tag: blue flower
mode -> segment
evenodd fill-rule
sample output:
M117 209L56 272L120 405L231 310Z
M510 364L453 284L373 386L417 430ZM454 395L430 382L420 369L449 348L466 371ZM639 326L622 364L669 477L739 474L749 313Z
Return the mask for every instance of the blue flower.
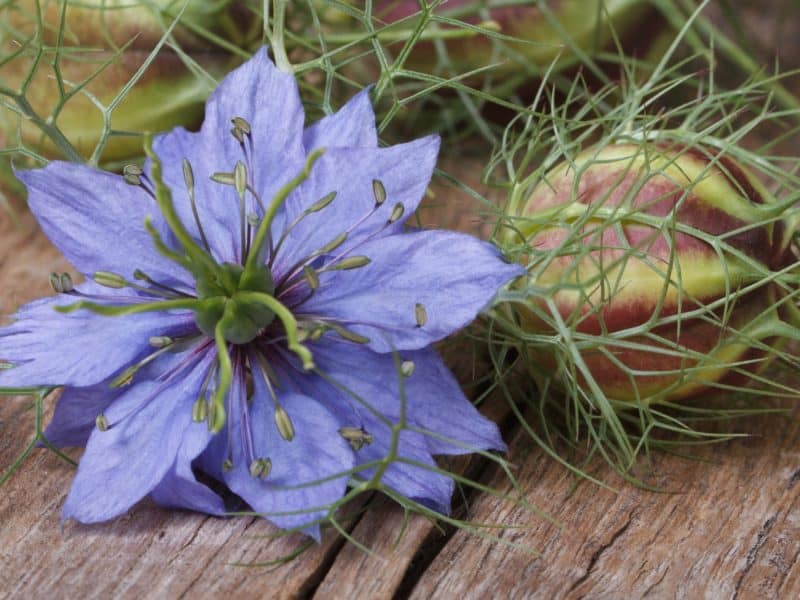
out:
M382 476L382 484L437 511L447 513L454 483L436 469L432 455L505 448L495 425L477 413L430 345L469 323L505 283L521 273L521 267L504 263L493 246L456 232L411 230L402 223L416 209L430 179L439 147L436 136L380 149L368 94L362 91L338 112L304 129L304 115L294 76L277 70L263 51L227 77L208 101L204 125L196 134L179 128L152 140L144 168L128 167L123 177L60 161L18 175L29 190L29 205L44 231L88 281L74 287L66 276L53 278L58 296L35 301L19 309L14 322L0 333L0 386L64 386L46 437L58 446L86 445L62 516L86 523L115 518L148 494L158 503L222 516L227 509L219 490L228 490L280 526L319 535L316 524L354 481L369 478L390 450L393 425L405 419L394 460Z

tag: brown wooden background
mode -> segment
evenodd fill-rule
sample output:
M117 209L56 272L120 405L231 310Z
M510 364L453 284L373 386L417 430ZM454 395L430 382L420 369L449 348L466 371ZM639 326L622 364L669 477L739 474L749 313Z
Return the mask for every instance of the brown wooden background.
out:
M403 513L382 498L372 498L366 510L347 524L351 534L374 551L368 555L328 532L321 542L291 562L271 568L235 566L231 563L265 562L286 555L304 541L299 537L271 539L274 529L263 521L247 518L220 519L161 509L146 501L114 522L95 526L59 525L60 508L72 479L71 468L46 451L38 450L0 491L0 597L27 598L117 597L130 598L225 597L412 598L556 597L579 598L800 598L800 411L792 417L758 417L745 424L751 438L695 450L696 461L657 454L652 462L657 484L673 493L650 493L625 484L600 463L592 466L595 474L617 488L616 493L585 482L573 490L574 479L511 427L511 460L527 501L550 514L561 526L488 495L471 495L467 516L474 521L512 525L498 535L539 552L537 557L463 532L437 528L421 517L411 517L406 533L396 545L396 535L403 522ZM0 211L0 313L8 314L16 305L48 292L47 275L52 271L69 267L37 230L32 219L22 211L19 226ZM32 401L24 397L0 399L0 469L10 464L26 444L33 425ZM797 48L800 16L796 1L775 2L790 9L786 16L756 25L753 39L768 53L774 40L784 40L785 60L800 65ZM447 219L466 229L475 228L459 199L440 192L437 201L447 200ZM493 467L472 460L469 472L496 486L507 485ZM752 20L766 16L761 2L744 2ZM64 352L81 352L64 341ZM493 414L503 414L503 406L493 406Z

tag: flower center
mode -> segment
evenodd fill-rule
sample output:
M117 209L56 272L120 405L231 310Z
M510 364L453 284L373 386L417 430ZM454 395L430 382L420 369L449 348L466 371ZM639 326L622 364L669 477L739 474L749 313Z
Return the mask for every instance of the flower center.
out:
M195 284L199 299L206 300L217 299L221 301L203 303L194 311L196 324L203 333L213 337L219 323L224 340L233 344L245 344L251 341L268 325L275 319L275 312L263 303L254 300L246 292L253 292L273 296L275 287L270 270L265 266L258 266L246 272L242 265L233 263L222 263L216 270L198 278Z

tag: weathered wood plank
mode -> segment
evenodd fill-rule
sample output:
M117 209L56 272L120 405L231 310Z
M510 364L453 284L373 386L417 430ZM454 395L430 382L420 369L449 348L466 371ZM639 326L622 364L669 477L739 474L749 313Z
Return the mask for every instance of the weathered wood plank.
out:
M512 460L521 466L518 476L528 500L554 516L564 527L560 529L517 509L500 506L489 496L479 496L473 507L475 520L497 521L521 527L500 536L542 552L540 559L457 532L421 577L411 597L428 598L443 594L477 599L499 588L514 598L535 594L539 597L702 597L725 598L738 596L775 598L800 596L800 511L800 424L796 419L758 418L747 427L754 437L697 450L698 462L660 454L653 460L658 485L674 493L662 494L645 491L620 483L619 494L585 482L570 496L571 477L537 451L529 452L530 440L519 433L512 447ZM595 467L604 479L613 478L606 468Z

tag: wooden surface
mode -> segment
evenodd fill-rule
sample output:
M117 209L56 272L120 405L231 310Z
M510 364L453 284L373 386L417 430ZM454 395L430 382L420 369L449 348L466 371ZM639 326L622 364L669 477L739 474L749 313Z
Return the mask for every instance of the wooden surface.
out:
M304 543L303 537L273 538L275 531L267 522L248 518L220 519L162 509L146 501L114 522L89 527L70 523L60 530L59 514L72 477L72 468L46 450L35 450L22 467L0 491L0 597L21 598L76 597L170 598L199 594L203 597L308 597L329 598L448 597L481 598L499 594L505 597L632 597L787 598L800 596L800 426L796 418L764 417L745 425L753 437L696 451L699 462L656 454L653 465L657 484L671 493L650 493L625 484L601 464L593 465L594 473L617 488L613 492L585 482L573 490L574 479L511 426L507 439L513 439L509 456L525 500L551 515L558 525L520 506L481 494L469 495L468 519L507 526L498 536L525 549L515 550L472 534L437 527L422 517L411 517L402 539L396 539L404 521L403 513L384 498L373 497L363 512L355 505L348 527L354 537L373 550L369 555L327 531L322 542L286 564L269 568L236 566L232 563L262 563L285 556ZM69 267L37 230L32 218L23 212L19 226L0 215L0 310L7 315L17 304L48 292L47 274ZM34 425L30 398L5 398L0 401L0 467L8 466L25 446ZM512 493L494 467L473 459L466 467L470 474ZM488 408L500 419L506 411L498 404Z
M320 545L313 545L293 561L271 567L242 567L235 563L262 563L285 556L306 542L302 537L274 538L275 530L266 522L249 518L221 519L162 509L146 501L114 522L93 526L60 525L60 510L74 473L71 467L47 451L36 450L0 492L0 598L290 598L505 598L800 598L800 411L790 418L762 417L740 425L752 437L695 450L696 461L658 454L652 459L655 482L671 493L646 492L624 483L599 462L591 467L594 474L616 488L614 492L585 482L578 486L565 470L532 446L515 426L505 427L511 447L509 454L524 500L548 513L557 524L521 507L485 494L469 494L466 517L477 522L504 524L508 528L494 532L504 540L534 551L536 555L411 516L399 541L396 534L404 525L404 514L383 497L369 498L365 510L355 505L347 529L373 552L369 555L327 531ZM48 292L47 274L69 266L37 231L31 217L22 211L18 227L0 210L0 314L10 314L18 304ZM26 445L33 428L32 401L28 398L0 398L0 471L10 464ZM486 462L471 460L464 466L473 477L510 492L502 476ZM462 207L450 205L449 214L461 214L459 228L474 229L474 221ZM429 212L425 219L441 223L441 213ZM493 416L503 416L504 406L493 405ZM65 340L65 351L80 351Z

